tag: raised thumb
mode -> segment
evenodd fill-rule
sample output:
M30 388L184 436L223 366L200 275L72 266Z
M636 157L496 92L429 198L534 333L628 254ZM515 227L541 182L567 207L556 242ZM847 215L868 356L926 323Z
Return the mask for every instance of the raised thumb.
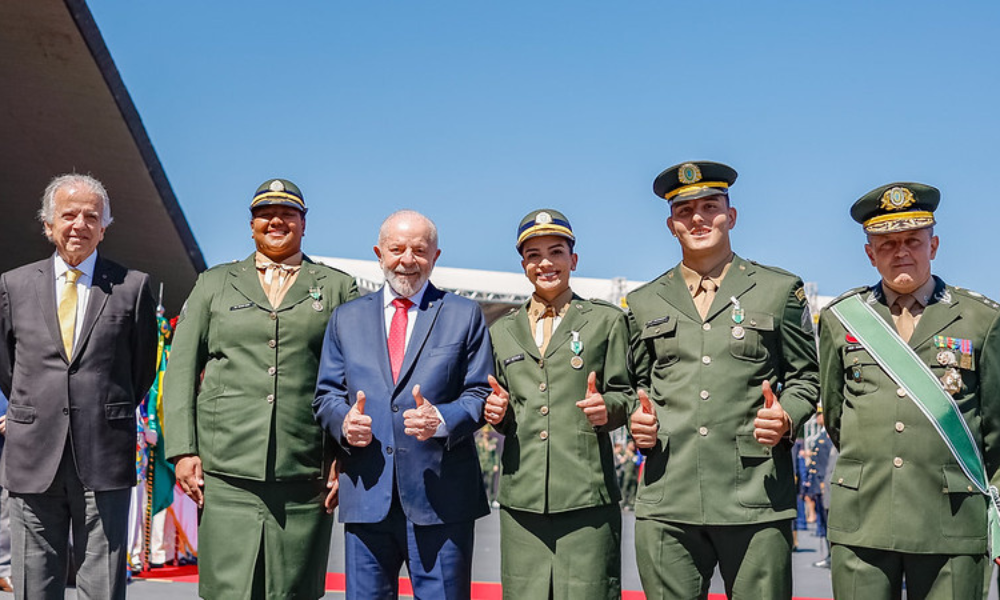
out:
M493 375L488 375L488 382L492 389L493 393L502 398L507 398L507 393L495 378Z
M425 401L420 391L420 385L418 384L413 387L412 394L416 403L416 408L421 408Z
M638 392L638 397L640 401L641 407L643 412L647 414L655 414L652 404L645 390L640 389Z
M764 380L762 384L762 391L765 401L765 408L771 408L776 400L776 396L772 390L770 384L768 380Z
M357 399L356 406L358 414L364 414L366 398L364 391L359 390L356 395Z
M590 396L597 395L598 391L596 387L596 373L593 371L591 371L588 376L588 380L587 395Z

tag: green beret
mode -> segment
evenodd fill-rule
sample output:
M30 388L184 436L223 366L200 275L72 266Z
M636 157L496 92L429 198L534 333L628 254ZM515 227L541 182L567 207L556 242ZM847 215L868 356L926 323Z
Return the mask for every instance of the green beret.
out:
M653 190L658 197L668 200L670 203L686 201L719 194L728 195L728 189L736 181L738 174L734 169L724 164L705 161L687 162L670 167L659 174L654 181Z
M940 191L932 186L911 182L898 182L881 186L869 192L856 201L851 208L851 217L862 225L866 233L880 234L919 229L930 227L936 223L933 214L940 202Z
M516 248L520 252L522 246L525 241L533 237L548 235L553 235L569 239L571 249L575 242L575 237L568 219L561 212L551 209L540 209L531 212L523 218L518 227Z
M254 195L250 207L251 211L260 207L274 205L288 206L300 210L304 215L307 211L301 191L295 184L288 180L280 179L269 179L259 186Z

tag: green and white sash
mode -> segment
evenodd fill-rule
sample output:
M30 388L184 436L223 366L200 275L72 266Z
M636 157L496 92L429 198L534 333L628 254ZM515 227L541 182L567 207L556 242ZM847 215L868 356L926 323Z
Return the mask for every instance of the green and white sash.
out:
M878 315L857 293L831 306L831 311L897 385L902 388L933 425L973 485L988 498L988 510L990 555L995 561L1000 555L1000 494L995 486L990 486L982 455L953 397L945 391L939 379L887 322Z

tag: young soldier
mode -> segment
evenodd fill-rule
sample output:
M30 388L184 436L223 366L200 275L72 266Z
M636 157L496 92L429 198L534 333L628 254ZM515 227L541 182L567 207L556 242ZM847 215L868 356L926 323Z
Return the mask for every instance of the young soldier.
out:
M711 161L679 164L662 172L654 181L654 193L671 203L667 225L682 247L682 263L628 296L632 329L632 366L641 404L631 417L631 430L637 446L645 449L647 458L636 504L636 550L640 576L648 598L706 598L715 565L719 565L728 596L740 598L791 598L791 521L796 511L791 449L795 431L813 414L819 389L812 325L801 280L788 272L747 261L733 254L729 238L738 214L729 201L729 189L738 175L731 167Z
M838 598L875 600L901 597L904 584L909 598L976 599L984 597L984 570L987 566L987 502L982 494L1000 462L1000 354L997 304L973 292L949 286L930 272L940 239L932 232L941 193L933 187L916 183L892 183L873 190L854 203L850 214L867 232L866 255L882 277L878 284L851 289L823 310L820 321L821 383L827 430L841 453L830 482L832 491L828 536L831 546L834 595Z
M518 229L517 248L522 256L521 266L536 289L530 301L496 323L491 329L497 377L488 379L494 391L487 399L485 418L506 436L502 458L503 470L500 492L502 584L505 598L565 598L603 600L620 598L620 547L621 531L620 498L609 432L625 424L630 406L634 403L627 368L628 332L625 312L611 304L577 297L570 287L570 272L576 269L575 238L566 216L550 209L533 211L523 219Z

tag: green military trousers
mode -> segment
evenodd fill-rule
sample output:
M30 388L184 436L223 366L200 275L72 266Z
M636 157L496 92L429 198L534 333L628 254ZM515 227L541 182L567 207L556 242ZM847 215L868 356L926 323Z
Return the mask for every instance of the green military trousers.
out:
M980 600L985 597L986 571L992 564L984 555L913 554L836 544L831 545L832 577L834 596L839 600L897 600L901 597L905 579L906 595L909 600Z
M712 526L690 525L647 519L637 519L635 533L637 564L644 592L648 600L691 600L697 598L707 598L714 569L717 564L725 584L727 596L735 600L790 600L792 593L791 549L792 545L791 520L785 520L761 524Z
M325 594L325 576L334 516L326 514L322 504L327 492L322 480L263 482L216 476L205 473L204 506L199 526L199 593L203 598L215 600L252 600L277 598L303 600L315 600Z

